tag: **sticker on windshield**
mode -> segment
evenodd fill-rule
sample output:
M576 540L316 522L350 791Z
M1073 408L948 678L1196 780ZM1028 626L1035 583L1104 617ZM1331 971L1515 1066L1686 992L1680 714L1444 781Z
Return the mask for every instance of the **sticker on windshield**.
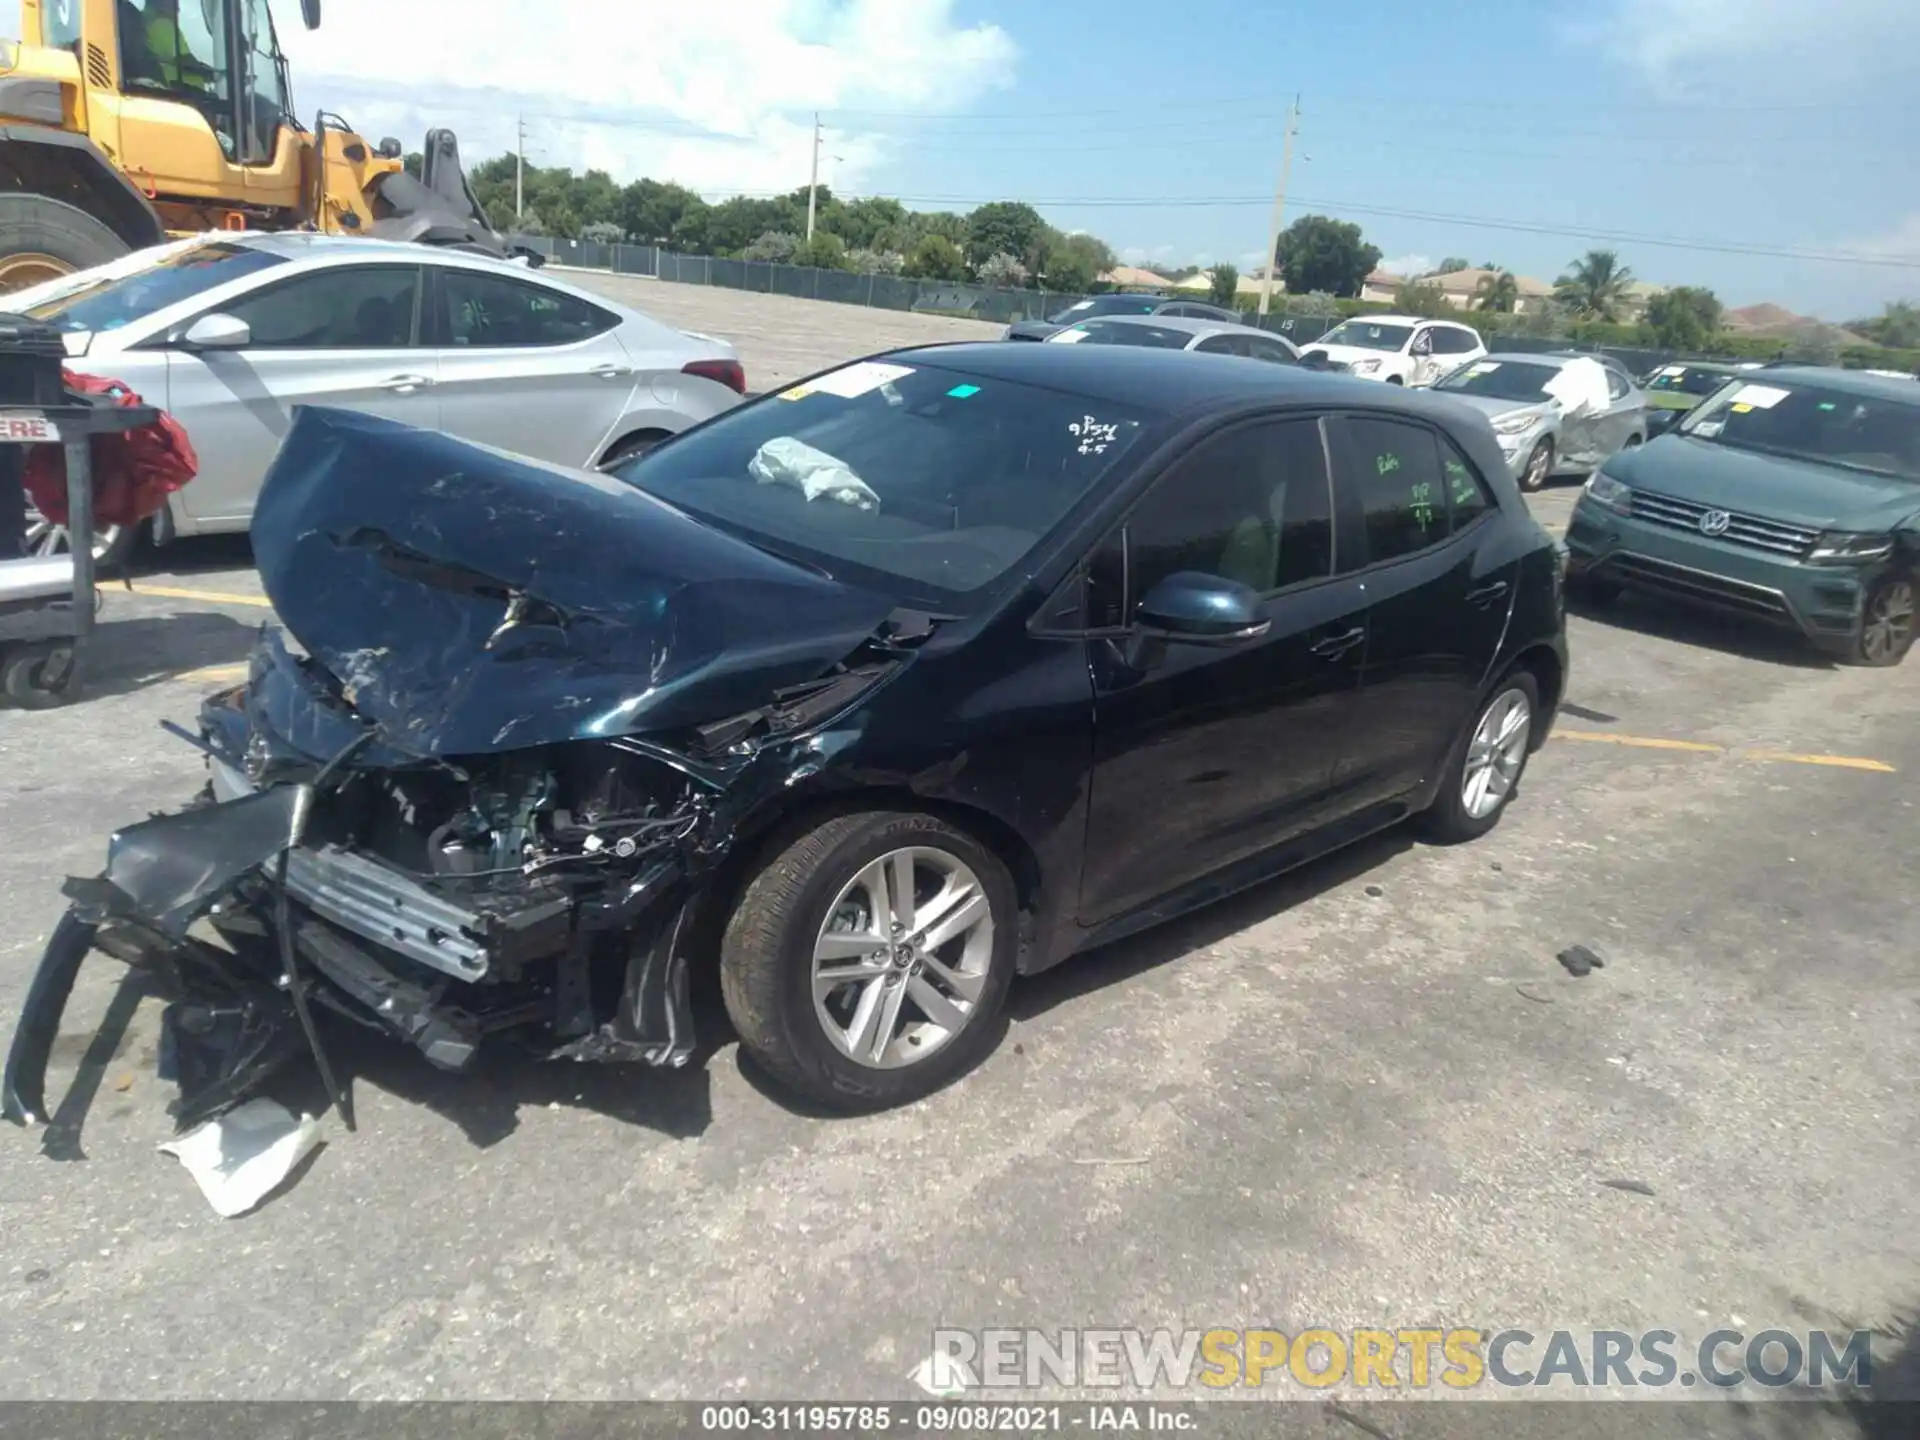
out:
M1057 343L1070 344L1081 342L1086 338L1089 332L1079 327L1074 327L1063 331L1053 337Z
M1657 372L1659 376L1672 377L1680 376L1686 374L1686 367L1682 365L1667 365L1661 367Z
M842 398L856 398L913 373L912 367L878 362L859 362L810 380L805 388L810 392L833 395Z
M1732 398L1735 407L1770 408L1787 398L1790 392L1782 388L1750 383L1742 385Z
M1465 378L1472 378L1499 370L1501 362L1481 361L1471 365L1467 371Z
M1072 423L1067 427L1070 434L1079 441L1078 452L1082 455L1097 455L1103 453L1118 437L1119 427L1118 423L1105 423L1092 416L1085 416L1080 420Z
M958 384L948 390L947 395L952 398L961 399L969 398L979 393L981 387L971 384Z

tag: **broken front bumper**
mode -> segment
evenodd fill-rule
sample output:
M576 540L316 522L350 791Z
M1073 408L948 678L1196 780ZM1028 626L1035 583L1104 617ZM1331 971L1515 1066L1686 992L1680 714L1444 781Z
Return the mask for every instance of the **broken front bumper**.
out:
M441 1069L465 1070L487 1034L524 1028L544 1033L552 1057L679 1066L693 1054L685 951L694 899L676 859L661 859L635 877L620 894L587 905L550 895L503 906L464 906L375 859L337 845L309 845L303 835L317 799L311 784L284 784L255 793L239 773L214 756L214 802L131 825L113 835L103 875L66 882L71 908L55 928L26 994L0 1085L0 1110L19 1124L45 1122L48 1061L82 962L96 949L142 970L171 1001L163 1018L162 1065L182 1087L172 1112L183 1127L230 1108L305 1050L346 1112L307 1004L404 1040ZM593 1011L588 971L596 941L613 934L628 940L625 985L610 1017ZM210 917L224 947L188 933L197 921Z

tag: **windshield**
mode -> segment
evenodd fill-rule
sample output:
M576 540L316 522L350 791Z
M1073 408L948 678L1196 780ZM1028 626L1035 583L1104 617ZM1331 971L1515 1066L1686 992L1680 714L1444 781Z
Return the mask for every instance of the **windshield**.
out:
M1319 344L1345 346L1382 351L1400 351L1406 346L1413 334L1413 328L1408 326L1376 324L1349 319L1315 341Z
M1133 446L1147 416L1124 406L943 368L862 361L734 411L611 472L699 519L843 579L936 610L967 610L968 599L1008 574Z
M1920 481L1920 400L1909 402L1857 395L1816 385L1736 382L1690 410L1678 428L1682 434L1724 445L1848 468L1913 481Z
M1053 338L1059 343L1078 343L1139 346L1178 349L1185 348L1196 337L1190 332L1158 325L1093 321L1072 327Z
M1677 393L1700 397L1711 394L1729 379L1732 372L1675 365L1661 366L1646 387L1649 391Z
M1521 362L1481 360L1444 378L1435 389L1521 403L1534 403L1550 398L1546 385L1560 374L1558 366Z
M1049 317L1049 323L1068 324L1081 320L1106 315L1151 313L1163 302L1161 297L1152 295L1108 295L1083 299Z
M103 274L25 308L21 313L66 332L115 330L235 279L284 262L281 257L222 240L167 251L133 273Z

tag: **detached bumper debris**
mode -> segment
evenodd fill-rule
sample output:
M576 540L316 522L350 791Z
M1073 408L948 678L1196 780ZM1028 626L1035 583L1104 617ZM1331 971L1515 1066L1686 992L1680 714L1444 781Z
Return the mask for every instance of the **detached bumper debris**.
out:
M1584 978L1594 970L1604 968L1606 962L1597 952L1585 945L1573 945L1559 952L1557 960L1574 978Z
M309 1114L296 1117L281 1104L265 1099L253 1099L158 1148L182 1162L216 1213L225 1218L234 1218L254 1208L285 1181L302 1160L320 1144L319 1121Z

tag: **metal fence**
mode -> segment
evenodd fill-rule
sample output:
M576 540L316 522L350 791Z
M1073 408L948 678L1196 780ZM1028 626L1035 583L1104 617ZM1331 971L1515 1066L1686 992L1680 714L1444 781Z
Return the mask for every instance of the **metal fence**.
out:
M897 310L946 315L1004 324L1023 319L1044 319L1080 299L1082 294L1001 288L678 253L652 246L518 236L513 240L546 255L553 263L663 280ZM1516 353L1579 352L1611 356L1637 374L1680 357L1658 350L1630 347L1579 345L1562 338L1500 334L1488 337L1490 349ZM1259 315L1243 312L1242 321L1284 336L1298 345L1309 344L1341 321L1340 316Z

